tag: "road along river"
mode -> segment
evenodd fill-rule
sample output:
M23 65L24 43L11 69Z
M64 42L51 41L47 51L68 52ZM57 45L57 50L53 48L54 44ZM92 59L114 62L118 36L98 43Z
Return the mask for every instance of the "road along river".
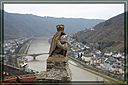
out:
M69 61L69 67L71 71L72 77L72 81L101 81L105 80L101 77L91 73L79 67L73 60L69 60L68 63ZM32 40L31 44L28 50L28 54L32 54L43 53L48 53L50 46L50 44L48 42L48 38L39 37L41 38L37 38L33 40ZM28 62L28 67L33 70L41 72L42 71L46 71L46 67L47 65L46 61L48 57L48 54L44 54L46 55L40 55L36 57L36 60L33 60L33 57L29 56L26 56L26 57L28 61L27 64Z

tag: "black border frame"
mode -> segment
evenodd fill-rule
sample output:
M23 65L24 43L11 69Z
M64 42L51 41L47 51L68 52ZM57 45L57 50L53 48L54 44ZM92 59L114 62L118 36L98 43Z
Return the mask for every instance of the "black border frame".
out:
M3 8L4 10L4 4L7 4L5 3L10 4L114 4L118 3L119 4L121 3L122 4L123 2L124 6L124 12L125 10L124 17L124 36L125 40L124 40L125 42L124 43L125 49L124 47L125 53L125 60L124 58L125 62L125 74L126 84L128 84L128 36L127 38L128 34L128 27L127 29L128 25L127 21L128 19L128 12L127 14L128 10L128 6L127 8L128 1L126 0L120 0L122 1L117 0L111 1L112 0L101 1L103 0L98 1L94 0L92 1L78 0L80 1L74 0L75 1L71 0L64 0L66 1L62 0L63 1L55 0L57 1L51 0L52 1L48 0L44 0L42 1L40 0L36 1L26 0L28 1L24 0L22 1L18 0L20 1L10 0L11 1L7 0L9 1L5 0L2 0L1 3L1 11L0 9L1 13L0 14L1 14L0 18L1 22L0 26L1 25L0 29L1 27L0 32L1 36L0 37L0 53L1 51L0 56L0 64L1 64L0 67L1 67L0 72L3 71L3 67L1 63L1 62L3 62L3 57L2 55L3 51L4 31L4 13ZM87 82L88 83L77 81L76 81L72 84L88 84L86 85L93 84L98 84L94 82L95 83L91 82L93 83ZM3 78L2 76L3 76L1 73L0 78L1 76L3 80ZM63 83L66 84L68 83ZM57 84L56 82L55 84ZM2 84L2 81L1 82Z

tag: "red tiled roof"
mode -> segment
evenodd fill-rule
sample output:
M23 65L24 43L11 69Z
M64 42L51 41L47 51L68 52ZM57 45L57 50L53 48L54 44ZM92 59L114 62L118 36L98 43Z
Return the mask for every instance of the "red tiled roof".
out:
M36 76L32 74L28 74L26 75L20 75L16 77L17 76L12 76L4 80L3 83L10 83L13 82L11 83L20 82L32 82L36 81ZM17 80L17 78L18 78L18 79Z

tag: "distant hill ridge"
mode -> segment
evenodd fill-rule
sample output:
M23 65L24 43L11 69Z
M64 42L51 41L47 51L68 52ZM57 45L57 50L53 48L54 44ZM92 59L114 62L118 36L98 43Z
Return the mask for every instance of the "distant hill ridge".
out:
M73 33L77 32L81 30L84 30L86 28L91 28L97 24L104 21L105 20L95 19L90 19L74 18L62 18L46 17L42 17L29 14L20 14L10 13L4 12L4 29L5 39L11 38L15 38L19 36L49 36L54 34L56 30L56 28L55 28L57 24L63 24L65 25L65 29L66 33Z

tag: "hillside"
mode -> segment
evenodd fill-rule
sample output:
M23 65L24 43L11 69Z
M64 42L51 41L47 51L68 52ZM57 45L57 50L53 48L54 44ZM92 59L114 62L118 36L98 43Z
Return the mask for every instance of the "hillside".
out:
M74 37L79 41L86 43L87 42L92 42L97 43L101 46L99 47L102 47L102 50L109 50L113 51L118 50L123 50L124 46L123 47L124 41L124 14L120 14L120 15L113 17L105 21L100 23L95 26L94 26L92 30L87 30L81 31L77 33L76 33Z
M92 19L73 18L62 18L46 17L42 17L29 14L17 14L4 12L4 27L5 39L10 38L14 38L20 36L48 36L53 35L56 30L56 28L55 28L57 24L64 24L65 26L65 31L68 33L73 33L77 32L81 30L84 30L86 28L90 28L101 22L105 21L104 20Z

